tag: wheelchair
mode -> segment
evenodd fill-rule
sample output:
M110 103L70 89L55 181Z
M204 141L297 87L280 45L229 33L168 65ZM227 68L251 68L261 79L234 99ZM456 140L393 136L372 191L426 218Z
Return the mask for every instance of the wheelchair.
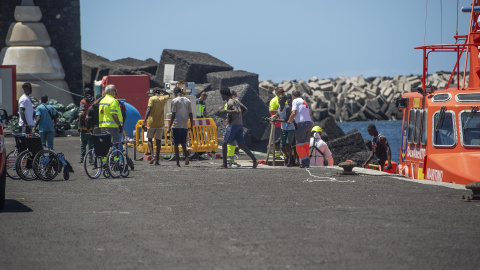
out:
M16 159L15 168L17 175L22 179L28 181L34 180L38 178L38 177L35 173L33 166L33 161L38 152L39 152L43 149L39 135L32 135L28 134L23 136L15 136L16 143L16 147L19 153Z
M111 134L98 134L96 135L92 135L93 145L94 147L87 152L84 158L84 168L87 175L92 179L96 179L103 173L104 177L118 178L121 176L126 178L129 174L129 170L127 164L127 160L123 152L116 146L111 144Z

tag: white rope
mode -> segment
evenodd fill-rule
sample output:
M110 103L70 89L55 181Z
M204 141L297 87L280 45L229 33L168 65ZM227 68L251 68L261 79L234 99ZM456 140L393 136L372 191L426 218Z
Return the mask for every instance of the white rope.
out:
M34 77L40 81L41 81L61 91L63 91L76 96L83 97L83 95L80 95L72 92L68 90L63 89L54 85L31 73L30 73L25 69L18 65L15 65L24 71L26 71L28 75L30 75Z
M315 177L313 179L307 178L308 179L303 181L306 182L334 182L345 183L349 182L352 183L356 181L352 180L337 180L336 178L328 177L323 177L314 175L310 172L308 168L305 168L311 177Z

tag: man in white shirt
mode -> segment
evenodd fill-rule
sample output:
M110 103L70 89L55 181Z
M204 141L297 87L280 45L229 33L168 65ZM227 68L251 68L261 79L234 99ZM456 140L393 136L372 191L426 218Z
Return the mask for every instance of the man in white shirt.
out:
M172 113L170 122L167 133L171 133L172 131L176 163L176 167L180 167L179 158L179 145L181 145L184 153L185 159L185 165L189 165L189 155L187 149L187 141L188 131L193 129L194 124L193 117L190 100L183 96L182 89L177 86L174 90L175 97L171 103L171 111ZM189 119L190 121L190 128L189 125Z
M310 135L313 124L311 120L308 104L301 98L301 92L298 90L294 90L292 93L293 99L292 108L292 112L286 126L287 129L293 123L294 119L296 123L295 137L296 141L296 149L300 162L300 168L308 168L310 165L309 151Z
M326 143L321 139L322 130L320 126L316 126L312 128L312 136L310 139L310 166L324 166L324 160L326 159L328 163L328 166L333 166L334 162L331 152Z
M20 98L18 103L20 120L19 118L19 125L22 129L22 133L31 134L35 125L34 118L33 120L34 114L33 105L31 100L29 96L32 94L32 87L30 83L26 82L22 86L24 93Z

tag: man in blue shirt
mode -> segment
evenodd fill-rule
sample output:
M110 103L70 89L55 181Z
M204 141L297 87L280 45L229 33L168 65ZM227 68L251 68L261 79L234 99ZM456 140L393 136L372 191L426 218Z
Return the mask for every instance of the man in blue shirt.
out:
M41 104L37 106L36 110L36 114L37 118L35 124L35 131L38 131L40 135L42 145L47 146L53 150L53 144L56 127L57 119L57 113L53 106L47 104L48 100L48 96L44 94L41 98Z

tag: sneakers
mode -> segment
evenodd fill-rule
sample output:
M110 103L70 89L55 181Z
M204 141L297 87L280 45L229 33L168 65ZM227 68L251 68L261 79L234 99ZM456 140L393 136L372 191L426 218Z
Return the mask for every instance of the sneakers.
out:
M231 164L228 164L229 167L236 168L241 167L241 165L235 162Z

